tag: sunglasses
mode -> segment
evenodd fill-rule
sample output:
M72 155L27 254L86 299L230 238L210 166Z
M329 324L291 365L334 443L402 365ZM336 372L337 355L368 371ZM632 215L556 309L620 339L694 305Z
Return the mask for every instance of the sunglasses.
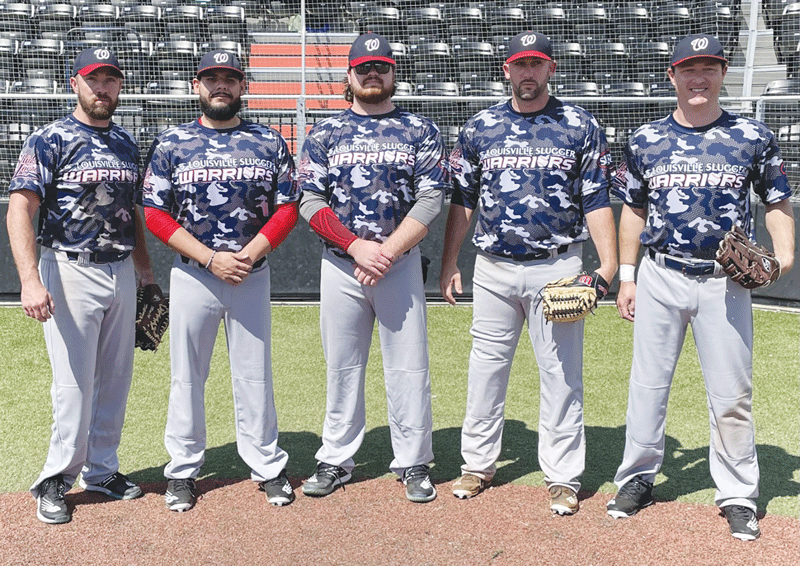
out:
M357 65L354 67L355 71L358 75L367 75L372 68L379 74L385 74L389 72L392 66L388 63L382 62L368 62Z

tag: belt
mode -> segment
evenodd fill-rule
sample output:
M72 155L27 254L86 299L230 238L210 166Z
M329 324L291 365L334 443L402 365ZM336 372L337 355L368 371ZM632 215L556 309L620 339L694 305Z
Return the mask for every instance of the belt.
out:
M648 248L649 257L654 260L657 264L669 269L681 272L686 275L696 276L716 274L718 271L717 263L713 261L704 261L700 262L687 260L682 258L676 258L663 253L657 252L650 248Z
M506 259L511 259L520 262L524 262L538 260L551 259L568 251L570 246L569 243L556 248L545 250L537 250L537 251L525 254L520 254L505 256L496 256Z
M199 263L192 259L184 256L180 254L181 261L185 264L191 265L194 264L200 267ZM257 269L263 265L266 260L266 255L255 262L254 262L251 269Z
M66 251L65 254L70 261L76 261L85 256L87 261L93 263L111 263L125 260L130 255L130 251L116 252L76 252Z

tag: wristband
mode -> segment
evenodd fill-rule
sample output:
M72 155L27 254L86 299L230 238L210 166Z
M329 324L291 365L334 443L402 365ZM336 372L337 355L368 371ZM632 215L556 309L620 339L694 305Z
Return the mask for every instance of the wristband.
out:
M619 268L619 278L620 282L635 282L635 272L636 266L629 264L621 264Z
M205 265L204 267L205 269L209 269L212 263L214 257L216 253L216 250L213 250L211 255L208 261Z

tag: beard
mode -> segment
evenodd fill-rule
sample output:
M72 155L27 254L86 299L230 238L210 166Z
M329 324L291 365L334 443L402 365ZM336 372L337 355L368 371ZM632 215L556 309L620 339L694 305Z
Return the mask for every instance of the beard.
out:
M354 98L363 103L372 104L380 103L390 98L394 92L394 85L390 88L386 88L385 84L381 82L380 86L374 83L369 86L365 87L354 81L352 88Z
M512 84L513 93L518 100L537 100L547 89L547 83L541 85L537 83L531 84L529 83L523 86L522 84L514 85Z
M233 98L229 103L219 102L212 104L210 98L201 95L199 98L199 103L202 114L215 121L228 121L235 117L241 109L242 103L241 97Z
M95 106L90 98L78 95L79 104L86 115L95 120L109 120L117 107L119 102L119 98L104 97L103 100L108 100L109 102L108 106Z

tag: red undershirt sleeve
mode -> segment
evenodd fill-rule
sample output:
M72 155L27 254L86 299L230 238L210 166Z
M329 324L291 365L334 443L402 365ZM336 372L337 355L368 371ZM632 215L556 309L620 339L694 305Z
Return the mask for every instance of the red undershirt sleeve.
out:
M311 219L309 223L312 229L328 242L346 252L348 247L358 238L351 231L346 228L335 214L328 206L318 211Z
M265 236L269 242L272 250L278 247L292 230L296 223L298 218L298 203L294 202L277 206L276 210L259 232Z
M150 207L144 207L145 217L145 222L149 230L160 240L166 244L171 237L180 227L176 220L166 212L162 210Z

